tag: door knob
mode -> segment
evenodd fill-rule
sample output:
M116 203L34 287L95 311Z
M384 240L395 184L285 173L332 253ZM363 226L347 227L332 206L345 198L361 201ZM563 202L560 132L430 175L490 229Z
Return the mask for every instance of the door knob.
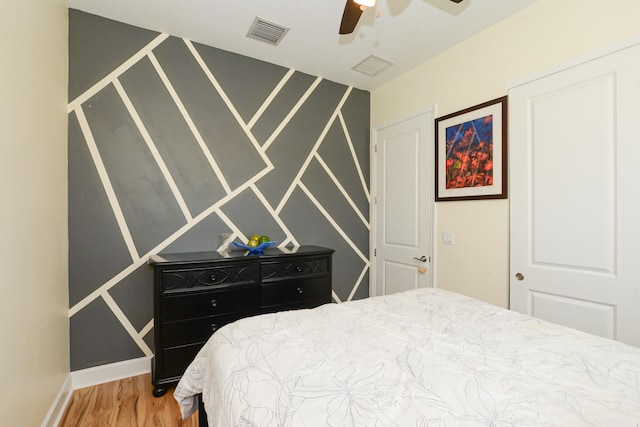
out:
M524 275L523 274L518 272L519 273L516 273L515 277L518 281L522 281L524 279Z
M427 260L426 255L425 257L424 255L419 258L417 257L413 257L413 259L423 262L427 262Z

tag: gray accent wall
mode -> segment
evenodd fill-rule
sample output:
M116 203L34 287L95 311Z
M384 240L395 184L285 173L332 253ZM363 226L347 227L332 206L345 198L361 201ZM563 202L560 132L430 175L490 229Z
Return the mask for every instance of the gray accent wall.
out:
M239 241L255 233L266 234L284 246L315 244L335 249L333 266L334 301L339 302L367 297L369 284L369 92L223 50L69 9L69 243L71 371L152 355L153 349L153 323L152 272L146 261L151 254L216 250L222 232L233 232Z

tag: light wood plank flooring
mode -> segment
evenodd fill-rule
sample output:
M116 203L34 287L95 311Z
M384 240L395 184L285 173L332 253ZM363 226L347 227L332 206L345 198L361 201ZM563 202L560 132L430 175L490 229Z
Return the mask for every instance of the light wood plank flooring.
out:
M76 390L75 390L59 427L109 427L113 426L122 427L198 427L197 414L182 422L178 405L173 396L173 387L161 398L153 398L150 374L147 374Z

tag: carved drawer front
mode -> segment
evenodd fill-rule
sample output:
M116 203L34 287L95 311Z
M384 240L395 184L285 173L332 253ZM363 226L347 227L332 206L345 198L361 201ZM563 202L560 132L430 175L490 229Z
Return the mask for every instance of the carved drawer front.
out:
M301 259L285 260L274 262L262 261L261 276L262 281L277 280L285 278L309 276L323 276L329 274L329 258L318 258L316 259Z
M253 315L257 314L257 310L251 310L201 318L183 321L168 322L163 324L163 341L162 345L165 347L171 347L186 344L202 342L206 341L213 333L223 326L236 320Z
M165 291L179 289L183 288L187 289L201 287L213 287L233 284L256 283L259 281L259 267L257 263L201 268L167 269L162 272L162 290Z
M327 278L308 278L304 279L294 279L270 283L262 286L261 304L263 307L268 306L302 302L321 298L325 299L327 303L331 301L331 281Z
M240 286L222 291L206 292L191 292L182 294L166 295L162 300L162 321L164 322L189 319L236 312L259 306L259 288L257 284L253 286Z

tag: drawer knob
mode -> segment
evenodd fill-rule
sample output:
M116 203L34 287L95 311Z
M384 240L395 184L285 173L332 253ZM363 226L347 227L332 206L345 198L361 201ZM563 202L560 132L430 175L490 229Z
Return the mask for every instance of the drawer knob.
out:
M295 266L297 267L295 268L297 272L302 272L302 267L298 265L299 266Z
M217 300L216 299L212 299L210 304L211 304L212 307L216 307L218 304Z
M211 332L215 332L218 328L218 326L214 323L212 323L210 327L211 331Z
M303 294L303 289L302 287L298 287L297 289L297 293L299 294Z
M210 280L211 282L215 282L216 281L216 277L213 273L211 276L210 274Z

